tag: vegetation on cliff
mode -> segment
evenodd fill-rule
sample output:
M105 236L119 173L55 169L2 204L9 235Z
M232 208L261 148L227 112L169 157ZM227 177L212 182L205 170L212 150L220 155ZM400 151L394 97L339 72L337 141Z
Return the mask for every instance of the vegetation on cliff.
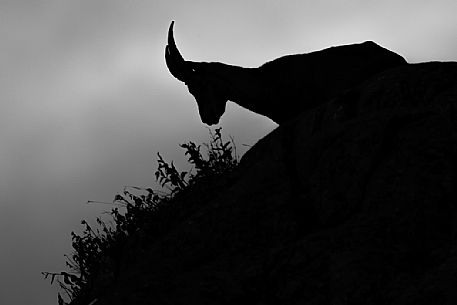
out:
M125 187L122 193L116 195L112 203L116 206L110 210L112 221L107 222L100 217L96 219L97 227L93 227L85 220L80 221L84 228L81 234L71 233L73 251L72 255L66 255L68 271L54 272L43 272L44 278L49 278L52 285L56 280L72 304L85 304L89 302L91 297L98 286L108 286L117 279L127 247L131 247L133 242L137 245L142 242L145 236L159 238L192 213L198 205L202 206L204 199L212 196L221 180L227 178L228 174L238 165L239 159L233 139L224 140L221 132L222 128L218 128L213 131L209 129L209 142L198 145L191 141L180 145L193 168L189 171L178 171L173 162L169 163L158 152L157 157L158 166L155 175L157 181L161 186L163 190L155 190L151 188L131 187ZM59 292L58 297L59 305L67 304Z

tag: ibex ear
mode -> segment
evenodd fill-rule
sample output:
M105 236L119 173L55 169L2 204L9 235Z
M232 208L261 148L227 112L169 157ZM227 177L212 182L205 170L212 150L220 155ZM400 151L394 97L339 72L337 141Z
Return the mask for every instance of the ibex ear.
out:
M206 82L218 91L222 95L228 96L230 83L227 79L227 76L224 68L225 68L223 64L214 62L209 63L200 63L196 65L195 71L196 71L195 75L201 79L201 80Z

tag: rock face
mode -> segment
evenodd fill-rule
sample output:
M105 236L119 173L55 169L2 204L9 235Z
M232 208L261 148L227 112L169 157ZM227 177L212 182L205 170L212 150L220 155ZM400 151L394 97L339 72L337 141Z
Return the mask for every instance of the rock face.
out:
M97 304L354 304L457 304L457 133L457 63L430 62L409 65L384 72L322 106L278 128L259 142L244 156L236 173L216 197L162 239L153 241L142 250L133 252L117 283L98 298Z

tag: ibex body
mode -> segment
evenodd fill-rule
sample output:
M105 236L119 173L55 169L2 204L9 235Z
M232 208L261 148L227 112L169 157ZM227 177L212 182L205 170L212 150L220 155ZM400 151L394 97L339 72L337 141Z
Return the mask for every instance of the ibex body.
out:
M210 125L217 124L225 109L226 102L230 100L247 109L267 117L280 124L318 105L366 80L381 71L401 65L407 64L403 57L370 41L358 44L338 46L305 54L289 55L268 62L257 68L246 68L214 62L193 62L184 60L176 47L173 35L173 21L169 29L165 58L169 69L173 76L182 81L187 85L190 92L195 97L203 123Z

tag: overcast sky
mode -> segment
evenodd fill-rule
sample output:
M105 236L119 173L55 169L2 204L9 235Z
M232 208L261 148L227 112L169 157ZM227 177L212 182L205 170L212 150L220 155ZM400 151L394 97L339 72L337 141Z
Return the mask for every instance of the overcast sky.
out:
M170 20L176 20L175 37L184 57L194 60L217 61L246 66L255 66L285 54L309 52L334 45L372 40L402 55L410 62L438 60L457 60L457 0L389 0L249 1L243 0L213 1L39 0L0 0L0 271L0 304L57 304L56 289L42 279L40 271L60 271L64 269L64 255L71 252L70 231L80 229L80 219L94 220L106 206L86 205L87 200L111 201L124 185L148 186L154 184L155 154L159 151L169 160L183 160L182 152L177 145L188 140L200 141L207 139L207 130L200 122L195 101L186 88L168 73L163 58L166 35ZM230 104L221 121L225 133L234 136L240 150L253 143L277 126L271 121Z

